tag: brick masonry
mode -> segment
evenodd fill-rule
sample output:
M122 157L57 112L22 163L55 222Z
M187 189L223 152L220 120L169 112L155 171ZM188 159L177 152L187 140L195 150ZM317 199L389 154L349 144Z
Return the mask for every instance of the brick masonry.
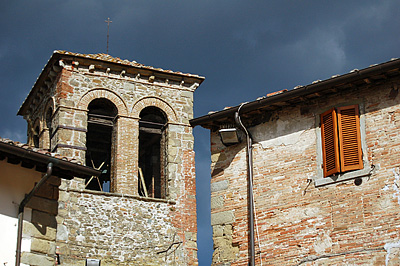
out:
M260 265L260 257L265 265L400 265L400 218L399 214L400 202L399 184L400 180L400 98L396 93L400 83L399 79L392 79L380 84L373 84L350 88L342 92L286 107L267 116L267 120L251 127L250 131L254 138L254 191L257 225L259 237L256 242L256 265ZM212 172L211 189L211 217L214 244L213 265L248 265L248 226L246 173L246 152L245 143L227 147L222 144L217 131L211 131L211 168ZM366 150L364 167L373 169L370 175L362 177L356 181L352 179L317 187L312 182L309 186L307 181L319 179L318 144L319 125L317 119L322 111L338 105L345 105L358 102L365 123L364 127Z
M39 126L39 146L85 163L87 120L88 106L93 99L105 98L112 102L119 111L114 126L111 165L111 194L84 190L84 180L62 180L56 216L56 237L55 242L62 265L83 265L86 258L102 259L102 265L197 265L197 236L194 159L192 130L188 121L193 118L193 93L203 79L197 76L160 70L150 71L142 67L136 68L111 62L64 55L61 61L50 61L53 65L47 65L27 100L30 104L25 103L28 109L23 114L28 123L28 139L32 145L36 126ZM166 115L168 122L166 132L166 155L164 169L166 177L166 199L151 199L138 196L138 183L139 115L141 110L149 106L159 107ZM50 107L53 111L51 122L51 135L44 116Z

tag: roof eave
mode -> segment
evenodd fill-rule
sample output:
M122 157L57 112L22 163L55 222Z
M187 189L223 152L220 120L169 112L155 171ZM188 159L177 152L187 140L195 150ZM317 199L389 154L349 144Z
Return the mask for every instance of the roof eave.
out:
M22 159L30 160L37 163L42 164L47 164L52 162L54 166L53 167L58 169L62 171L67 171L74 175L78 177L93 176L99 176L101 173L101 171L82 165L81 165L61 159L55 158L51 156L20 147L11 144L0 142L0 151L8 155L12 155L18 157Z
M378 75L393 69L400 68L400 59L395 59L395 60L372 66L361 70L357 70L340 76L321 81L317 83L311 84L285 92L243 104L241 109L241 113L245 113L279 102L286 101L292 98L304 96L311 94L320 92L324 90L341 84L354 82L354 81L366 78L373 75ZM214 121L225 118L234 116L240 105L234 107L202 116L191 120L190 121L191 126L194 127L198 125L204 126Z
M38 89L39 85L43 83L45 80L49 71L49 68L53 66L56 62L64 58L79 58L84 60L102 62L107 62L108 64L115 65L123 66L129 68L134 68L153 72L168 76L181 77L194 80L200 85L205 79L205 77L200 76L192 74L188 74L179 72L169 71L150 67L142 66L135 66L119 62L115 62L94 58L86 57L82 55L73 53L67 53L55 50L50 58L39 75L37 79L26 98L19 109L16 115L24 116L29 108L29 104L34 96L33 96Z

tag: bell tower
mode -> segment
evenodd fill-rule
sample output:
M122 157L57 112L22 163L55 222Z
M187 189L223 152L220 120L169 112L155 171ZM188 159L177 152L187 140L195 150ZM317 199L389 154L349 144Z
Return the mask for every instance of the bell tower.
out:
M178 196L179 186L176 181L182 178L185 154L193 154L193 136L189 121L193 116L193 92L205 78L200 76L145 66L134 61L123 60L104 54L81 54L62 51L55 51L17 114L24 116L28 124L28 143L37 147L46 149L66 157L72 157L83 164L101 170L102 174L98 180L86 180L85 184L88 189L175 200Z
M58 249L57 255L65 265L84 265L87 258L103 260L116 265L164 265L174 263L178 265L197 265L196 224L196 201L195 172L192 128L189 123L193 116L193 93L205 78L200 76L156 68L102 54L82 54L63 51L55 51L41 73L18 113L28 122L28 143L39 148L48 149L53 153L73 159L81 164L101 170L102 174L98 177L89 177L85 179L61 180L58 203L56 245ZM174 244L174 253L169 251Z

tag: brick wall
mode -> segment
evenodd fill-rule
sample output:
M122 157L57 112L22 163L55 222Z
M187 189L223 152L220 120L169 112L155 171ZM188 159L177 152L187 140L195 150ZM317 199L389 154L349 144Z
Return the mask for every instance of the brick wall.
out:
M104 98L113 103L118 110L118 114L114 122L111 152L111 194L84 190L84 181L74 182L64 181L61 190L57 221L57 243L62 265L83 265L85 257L102 259L102 265L172 265L197 265L197 239L194 158L192 129L188 123L193 116L193 93L203 78L191 77L187 75L174 74L170 71L154 71L90 59L65 56L59 67L52 66L51 77L43 78L45 84L36 84L40 91L31 97L31 112L23 114L28 123L28 135L31 143L34 125L39 125L41 134L40 146L85 163L88 107L92 100ZM166 195L164 200L146 199L138 196L139 120L140 111L149 106L158 107L167 116L165 155L163 174L165 178ZM47 130L44 119L49 106L53 107L51 143L45 138ZM168 252L157 254L172 245ZM126 230L130 231L131 236L126 234Z
M266 121L249 129L254 138L254 192L257 226L260 238L256 236L256 265L260 265L260 256L264 265L399 265L400 230L400 216L398 211L400 206L400 159L398 155L400 150L400 97L393 93L399 85L399 80L390 80L383 84L353 88L330 96L287 107L268 115ZM227 147L222 144L217 132L211 132L212 175L211 186L211 221L213 228L214 250L213 265L248 265L248 233L246 152L245 143ZM316 187L313 182L309 185L307 180L316 180L321 167L318 161L318 116L322 111L334 106L353 103L359 103L364 121L366 152L366 167L371 167L371 174L360 178Z

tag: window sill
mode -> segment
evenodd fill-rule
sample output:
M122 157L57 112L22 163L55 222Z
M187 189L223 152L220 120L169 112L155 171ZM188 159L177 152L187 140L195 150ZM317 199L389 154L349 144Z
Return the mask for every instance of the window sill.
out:
M360 170L348 172L346 173L340 174L336 176L331 176L323 178L322 177L318 177L318 178L314 180L315 186L316 187L327 185L344 181L353 179L370 175L372 168L368 166L368 167L365 168Z
M68 188L68 189L63 191L72 192L83 193L97 195L113 197L123 197L130 198L142 201L166 203L172 205L176 205L176 201L172 200L156 198L137 196L138 195L133 195L118 193L99 191L93 190Z

